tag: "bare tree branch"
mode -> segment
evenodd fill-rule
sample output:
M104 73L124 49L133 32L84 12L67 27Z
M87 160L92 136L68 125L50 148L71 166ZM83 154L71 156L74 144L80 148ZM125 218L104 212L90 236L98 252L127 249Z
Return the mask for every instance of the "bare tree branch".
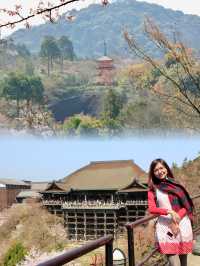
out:
M149 63L167 80L170 81L179 92L182 97L176 96L173 92L171 96L165 93L158 92L161 96L176 100L190 108L198 114L198 117L200 117L200 98L198 94L197 94L189 88L188 89L184 79L189 79L196 89L196 91L200 93L200 82L197 74L197 78L196 76L197 70L196 63L192 56L187 52L189 51L182 42L177 43L176 39L174 43L168 40L167 38L160 30L151 19L147 18L146 19L144 24L145 28L145 32L150 40L160 49L160 51L169 53L172 59L174 60L176 67L177 76L175 77L171 75L169 70L162 64L156 61L149 55L145 51L145 50L138 45L133 37L129 35L127 31L124 32L124 36L130 48L135 54L135 55ZM179 67L182 67L180 72Z
M71 3L81 1L79 0L70 0L66 1L64 0L59 4L51 7L43 8L37 8L35 12L32 13L34 14L29 14L28 16L24 17L22 15L21 16L19 12L3 9L0 10L6 12L12 16L16 15L20 17L20 19L15 19L17 20L7 22L3 24L0 24L0 28L6 27L9 26L13 27L17 24L22 23L20 22L26 21L26 24L29 19L41 14L48 13L49 19L52 23L52 11L64 6L65 6Z

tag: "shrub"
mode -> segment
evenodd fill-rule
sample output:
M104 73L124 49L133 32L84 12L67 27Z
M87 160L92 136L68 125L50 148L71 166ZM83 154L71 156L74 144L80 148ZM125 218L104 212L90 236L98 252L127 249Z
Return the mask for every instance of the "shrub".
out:
M15 243L14 243L7 252L4 258L4 262L3 263L4 266L14 266L19 262L23 260L27 252L23 245L19 242Z

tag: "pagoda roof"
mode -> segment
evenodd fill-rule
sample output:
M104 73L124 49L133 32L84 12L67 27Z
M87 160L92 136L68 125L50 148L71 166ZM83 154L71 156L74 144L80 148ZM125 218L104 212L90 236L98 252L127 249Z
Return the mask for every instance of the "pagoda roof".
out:
M99 58L98 57L97 61L113 61L113 59L107 56L103 56Z

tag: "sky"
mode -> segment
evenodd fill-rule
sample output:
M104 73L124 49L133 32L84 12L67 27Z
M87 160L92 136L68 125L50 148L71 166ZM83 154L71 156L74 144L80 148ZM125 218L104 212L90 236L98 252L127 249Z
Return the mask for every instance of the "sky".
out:
M147 0L145 2L157 4L161 5L167 8L170 8L176 10L180 10L187 14L195 14L200 16L200 1L198 0ZM8 8L13 9L13 8L16 4L20 4L23 6L24 14L26 14L26 10L30 10L29 9L37 6L40 0L0 0L0 8ZM65 12L69 9L75 8L79 9L87 6L92 3L99 3L102 1L100 0L81 0L77 3L75 3L68 5L68 6L61 9L61 12ZM10 29L4 28L2 30L2 37L6 36L12 32ZM32 25L36 24L40 24L42 21L41 19L38 15L37 18L32 21ZM5 16L1 12L0 15L0 23L5 20ZM49 0L52 3L59 3L59 0ZM18 29L19 27L23 27L23 23L19 26L17 26L14 30ZM45 2L48 2L48 0L42 0ZM136 0L142 2L144 2L141 0ZM112 2L112 0L109 1Z
M14 137L2 136L0 139L0 145L1 149L0 156L0 178L14 178L19 180L46 181L58 180L93 161L126 160L132 160L147 172L151 161L160 157L166 160L170 166L175 162L180 166L186 157L191 160L197 157L200 151L200 137L190 137L186 136L170 137L137 137L122 139L97 140L92 139L88 140L82 140L78 139L74 140L66 139L43 139L19 137Z

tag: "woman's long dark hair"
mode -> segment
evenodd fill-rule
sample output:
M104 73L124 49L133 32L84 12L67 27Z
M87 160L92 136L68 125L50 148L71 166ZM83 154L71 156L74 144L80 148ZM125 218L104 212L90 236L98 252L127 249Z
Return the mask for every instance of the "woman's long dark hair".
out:
M148 187L151 189L155 188L154 187L154 185L158 184L160 181L154 174L154 170L157 164L160 163L167 169L167 175L170 179L171 178L175 179L173 174L170 168L167 163L163 159L159 158L154 160L153 160L150 166L149 173Z
M149 176L148 185L149 189L154 191L155 185L160 183L161 182L154 174L154 170L157 164L160 163L167 169L167 176L170 178L175 179L173 174L170 168L166 162L163 159L159 158L154 160L153 160L150 166L149 172ZM195 209L193 202L188 192L184 186L180 184L176 183L176 185L183 189L188 200L192 208L192 213L194 213ZM191 215L191 221L193 225L193 219Z

